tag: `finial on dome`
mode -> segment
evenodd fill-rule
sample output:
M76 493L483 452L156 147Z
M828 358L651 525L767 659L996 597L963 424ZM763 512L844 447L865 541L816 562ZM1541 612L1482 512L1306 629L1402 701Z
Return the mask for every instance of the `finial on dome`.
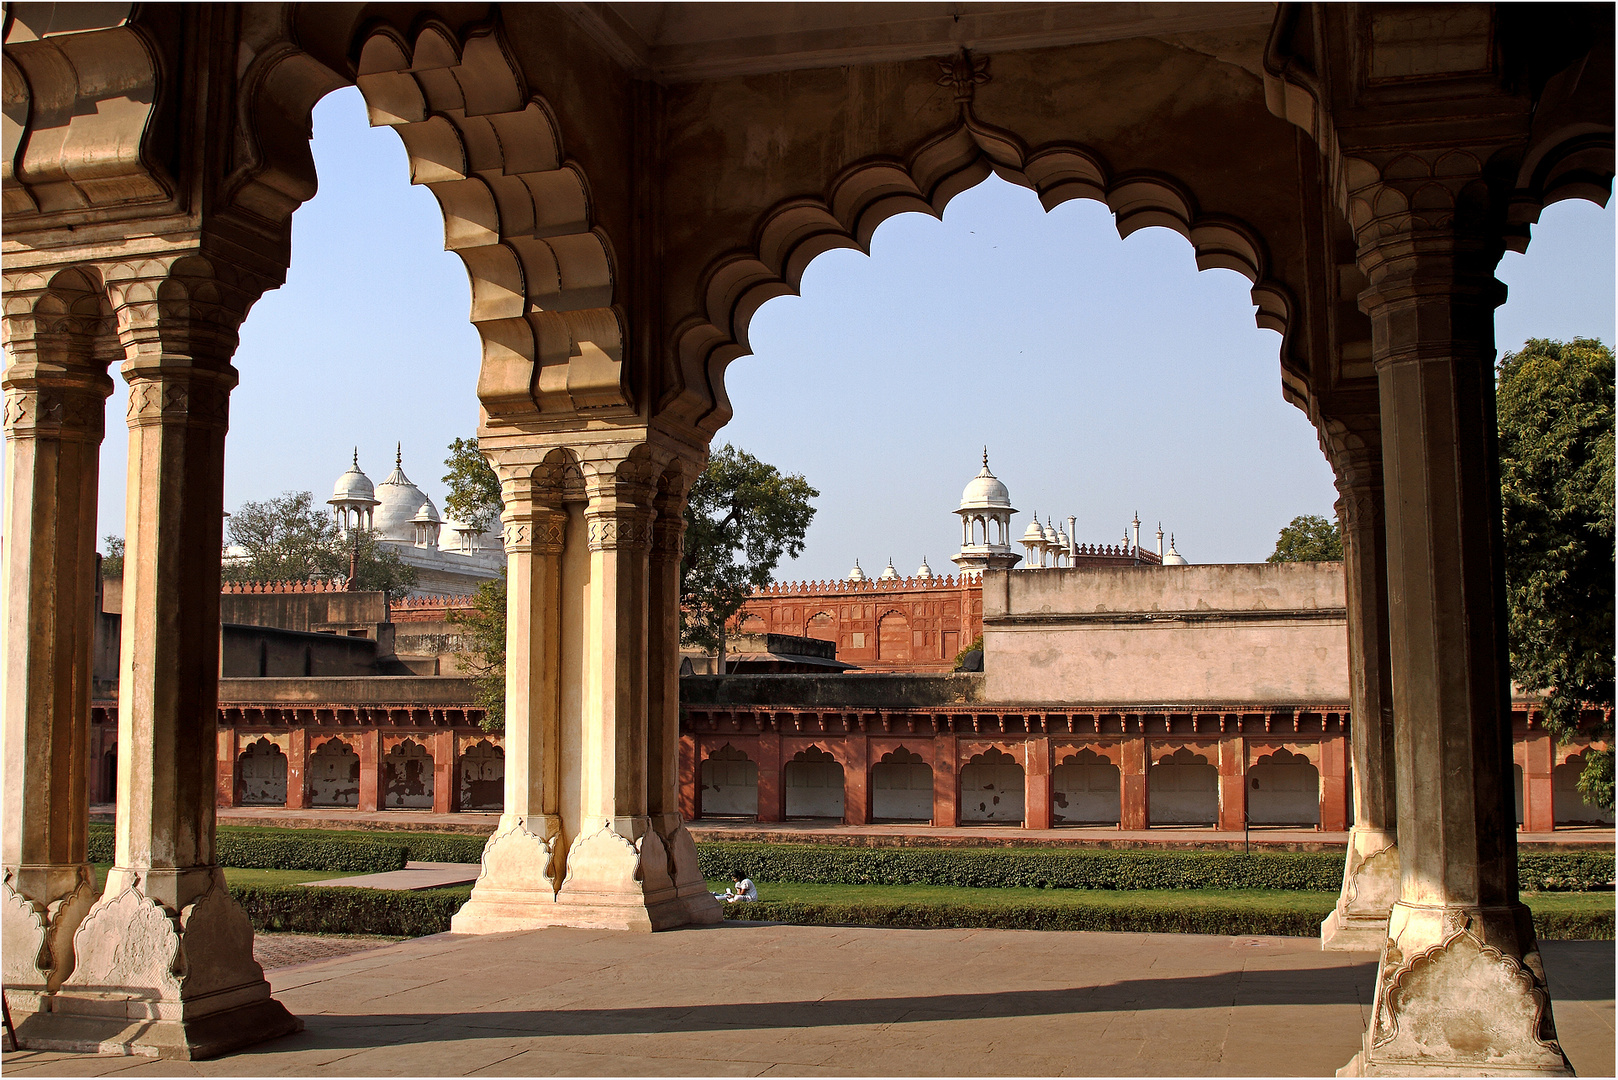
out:
M396 443L396 468L402 468L402 442L400 443Z
M352 463L354 468L358 470L357 451L357 445L354 449Z
M988 467L988 461L987 448L985 444L983 448L982 459L982 465L986 470Z

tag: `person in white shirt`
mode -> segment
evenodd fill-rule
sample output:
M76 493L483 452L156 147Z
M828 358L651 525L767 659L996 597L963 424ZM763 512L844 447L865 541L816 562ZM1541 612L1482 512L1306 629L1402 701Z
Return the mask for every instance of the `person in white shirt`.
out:
M755 885L743 870L737 869L732 871L733 886L718 898L726 902L737 901L758 901L758 893Z

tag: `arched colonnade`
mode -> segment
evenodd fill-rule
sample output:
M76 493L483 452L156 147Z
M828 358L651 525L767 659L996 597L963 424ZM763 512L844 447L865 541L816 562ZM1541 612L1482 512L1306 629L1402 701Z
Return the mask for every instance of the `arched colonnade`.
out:
M1123 233L1163 225L1188 238L1198 264L1247 275L1259 325L1279 331L1282 392L1311 416L1338 479L1348 581L1357 815L1339 922L1385 950L1361 1068L1462 1068L1481 1060L1476 1042L1412 1034L1448 1031L1449 986L1486 955L1508 974L1462 996L1469 1016L1513 1017L1487 1048L1524 1072L1563 1070L1530 921L1516 896L1510 806L1492 367L1497 259L1524 246L1542 205L1563 197L1608 198L1612 168L1612 13L1597 6L1526 16L1508 6L1308 5L1198 12L1146 10L1113 25L1089 5L1052 5L1031 37L983 12L916 9L881 43L855 23L808 31L783 7L779 35L740 40L693 8L695 52L636 38L589 7L413 4L378 10L305 5L113 5L59 19L57 5L6 6L5 238L6 656L4 839L8 997L25 1022L119 1040L137 1017L163 1016L126 1039L177 1056L205 1055L291 1027L251 958L251 934L213 859L212 815L223 460L238 327L258 297L284 280L291 212L313 193L308 111L331 88L358 84L375 123L394 127L444 211L446 245L466 262L482 349L480 445L501 477L510 588L505 810L460 932L567 923L648 929L718 919L678 810L676 678L681 507L712 436L730 415L723 369L747 350L747 321L829 247L860 246L894 212L933 212L992 171L1034 189L1047 207L1077 196L1105 201ZM84 861L88 643L93 591L97 457L114 359L131 390L116 864L98 897ZM178 958L155 982L125 968L134 951ZM129 988L123 1024L86 994ZM1397 889L1357 887L1364 874L1397 875ZM1390 911L1355 905L1369 895L1398 896ZM1396 813L1395 790L1421 793Z
M684 816L691 819L742 818L763 822L816 818L856 825L884 822L941 825L1003 824L1041 830L1066 825L1143 829L1156 825L1194 825L1239 832L1245 823L1343 830L1348 822L1346 762L1338 741L1141 739L1096 741L892 737L854 740L766 733L687 736L682 745L683 769L693 782L682 786Z

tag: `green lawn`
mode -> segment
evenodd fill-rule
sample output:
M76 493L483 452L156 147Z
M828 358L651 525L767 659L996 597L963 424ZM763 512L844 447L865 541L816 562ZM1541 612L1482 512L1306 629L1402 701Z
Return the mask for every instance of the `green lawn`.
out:
M1173 909L1245 901L1274 910L1295 911L1330 910L1336 902L1337 893L1287 890L1115 890L1010 888L964 888L924 885L838 885L762 882L758 886L761 901L809 903L899 904L1037 904L1050 907L1112 905L1154 909ZM723 892L729 881L709 881L711 892Z

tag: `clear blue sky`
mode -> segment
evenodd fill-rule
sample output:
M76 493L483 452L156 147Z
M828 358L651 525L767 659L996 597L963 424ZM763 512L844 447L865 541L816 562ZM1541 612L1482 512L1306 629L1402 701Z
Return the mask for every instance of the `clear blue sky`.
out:
M802 473L821 493L804 556L781 570L782 579L843 577L856 557L873 573L890 558L908 575L925 555L936 572L950 572L959 537L953 510L985 444L1018 509L1013 534L1020 535L1030 516L1077 517L1081 542L1116 542L1137 509L1147 544L1159 520L1191 562L1259 561L1272 551L1277 531L1298 513L1332 514L1332 478L1307 419L1281 398L1276 334L1254 328L1246 279L1222 269L1197 273L1188 242L1164 229L1149 229L1121 241L1104 206L1084 200L1044 213L1032 193L994 178L952 201L941 221L913 213L890 220L875 233L871 257L847 250L825 254L810 266L800 295L766 303L751 326L752 355L731 364L727 382L737 416L719 436L790 472ZM479 339L467 320L469 288L460 260L442 250L442 218L429 192L409 186L405 151L392 131L368 128L357 90L329 94L316 109L314 146L321 191L294 216L293 263L285 287L262 298L243 327L227 454L226 508L292 490L311 490L322 503L357 445L362 467L377 481L391 469L395 442L402 443L405 471L443 507L446 444L476 431ZM1504 352L1531 336L1614 338L1614 211L1570 201L1547 209L1528 256L1507 255L1499 273L1511 296L1498 315L1497 341ZM100 533L123 534L124 388L120 379L102 455Z

